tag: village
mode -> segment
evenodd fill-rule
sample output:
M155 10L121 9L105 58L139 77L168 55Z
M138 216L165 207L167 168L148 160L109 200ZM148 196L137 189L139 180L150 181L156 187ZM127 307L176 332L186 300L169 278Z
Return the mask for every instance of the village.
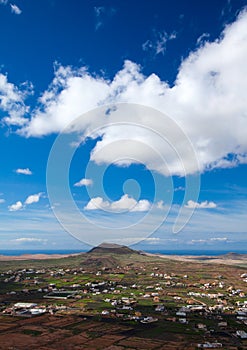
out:
M1 290L0 308L2 316L1 321L4 322L4 318L21 319L36 319L46 317L78 317L86 322L113 322L117 324L130 327L141 334L149 326L149 337L154 340L154 334L162 340L162 333L177 334L185 339L189 339L194 348L225 348L226 344L234 349L247 347L247 296L246 292L247 274L240 268L233 284L222 274L206 274L200 277L186 273L186 268L175 273L173 267L169 272L167 266L160 262L147 264L142 263L108 267L102 266L96 269L84 266L70 268L64 267L11 269L0 274Z

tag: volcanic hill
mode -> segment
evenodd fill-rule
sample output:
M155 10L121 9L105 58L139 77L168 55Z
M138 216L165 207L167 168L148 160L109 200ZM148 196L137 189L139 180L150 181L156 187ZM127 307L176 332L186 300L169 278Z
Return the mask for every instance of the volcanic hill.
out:
M86 253L91 255L92 253L95 254L121 254L119 255L126 254L140 254L139 252L128 247L123 245L113 244L107 243L103 243L93 248L88 252Z

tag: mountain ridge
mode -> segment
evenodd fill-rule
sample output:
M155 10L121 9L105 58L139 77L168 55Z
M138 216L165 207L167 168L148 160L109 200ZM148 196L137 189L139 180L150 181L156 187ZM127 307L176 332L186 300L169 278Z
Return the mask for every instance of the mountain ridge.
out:
M85 254L90 254L88 255L96 254L121 254L119 255L128 254L140 254L140 252L132 249L126 246L122 245L115 244L106 242L104 242L99 245L95 247L94 247Z

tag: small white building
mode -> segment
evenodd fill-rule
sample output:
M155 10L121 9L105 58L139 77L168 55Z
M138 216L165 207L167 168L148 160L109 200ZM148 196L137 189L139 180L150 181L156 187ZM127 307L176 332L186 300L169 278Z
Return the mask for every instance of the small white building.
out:
M22 308L29 309L33 308L37 306L37 304L33 303L17 302L19 303L14 304L14 307L17 308Z
M247 339L247 333L245 331L241 330L237 330L236 335L242 339Z

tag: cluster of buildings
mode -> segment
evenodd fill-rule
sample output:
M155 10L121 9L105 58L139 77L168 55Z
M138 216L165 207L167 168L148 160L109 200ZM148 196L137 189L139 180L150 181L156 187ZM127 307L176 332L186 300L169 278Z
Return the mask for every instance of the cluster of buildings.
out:
M174 274L161 273L156 270L150 274L143 269L134 271L138 275L143 274L145 278L137 278L134 284L133 279L123 278L120 283L121 277L112 280L109 278L114 271L104 269L94 272L79 268L66 269L62 268L26 269L15 271L10 270L1 274L1 281L7 284L20 283L25 284L25 288L21 290L16 289L8 292L10 294L16 294L20 301L24 292L32 301L32 293L40 293L40 298L44 298L44 303L17 302L2 309L4 315L32 317L47 313L54 314L59 312L70 313L74 311L84 313L90 313L90 303L80 307L76 303L77 299L83 301L89 298L102 301L106 307L95 310L104 317L115 317L138 321L143 324L157 322L162 319L183 324L195 322L194 328L206 333L214 331L201 321L196 323L192 314L200 315L200 320L214 318L217 322L216 328L233 333L232 329L223 316L230 315L239 323L239 329L234 331L234 335L241 339L247 339L247 334L241 325L247 326L247 300L245 300L245 294L242 290L231 285L226 285L221 275L216 281L204 283L191 283L187 274L182 276L178 276ZM198 345L198 348L220 348L223 344L216 342L206 342ZM149 312L145 312L139 307L147 302L150 307ZM57 305L51 301L57 300L67 300L66 305ZM242 281L247 282L247 274L243 274L239 277ZM60 282L58 283L52 282L46 283L52 279ZM173 309L166 306L172 303L174 304ZM126 277L125 273L121 270L122 274Z

